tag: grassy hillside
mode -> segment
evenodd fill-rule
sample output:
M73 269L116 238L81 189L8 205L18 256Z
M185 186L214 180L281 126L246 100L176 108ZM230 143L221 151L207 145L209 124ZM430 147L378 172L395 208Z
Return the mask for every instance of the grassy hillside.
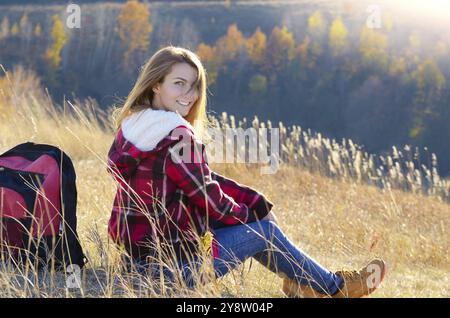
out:
M260 176L258 168L239 165L216 165L212 167L219 172L258 189L264 193L274 202L280 225L298 246L332 270L337 270L343 267L359 267L376 254L388 261L389 271L384 285L372 297L450 297L449 253L450 239L449 234L450 206L437 197L431 197L395 190L381 190L375 187L353 182L336 180L283 164L275 175ZM78 199L78 230L82 244L90 260L83 276L82 289L66 289L64 275L49 276L45 273L22 273L15 269L5 268L0 269L0 296L68 297L89 296L107 297L116 296L155 296L145 279L121 275L117 269L117 254L107 238L106 229L116 187L114 181L106 172L106 155L114 136L108 121L108 114L100 112L92 101L79 101L72 106L68 103L60 111L40 88L38 79L25 72L19 72L0 88L0 136L0 152L26 141L58 145L73 159L77 175ZM283 297L281 290L281 279L253 261L246 264L215 284L208 284L193 291L179 290L178 295L192 296L251 297ZM9 89L7 85L13 85L14 93Z

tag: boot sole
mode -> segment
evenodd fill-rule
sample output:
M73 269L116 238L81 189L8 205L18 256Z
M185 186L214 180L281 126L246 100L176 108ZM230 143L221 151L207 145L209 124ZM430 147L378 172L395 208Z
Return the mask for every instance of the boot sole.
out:
M379 288L379 287L383 281L386 275L388 268L388 267L385 261L381 260L380 260L382 264L383 267L381 272L380 279L378 284L372 288L368 290L368 294L366 295L369 295L375 291L375 290Z

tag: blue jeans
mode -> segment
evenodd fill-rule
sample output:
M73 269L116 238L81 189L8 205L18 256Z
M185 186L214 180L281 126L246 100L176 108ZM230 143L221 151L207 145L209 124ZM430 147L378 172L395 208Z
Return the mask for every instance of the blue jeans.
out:
M219 257L214 260L214 267L217 277L225 275L230 269L234 268L250 257L252 257L274 273L281 274L303 285L309 285L317 291L322 293L331 294L336 293L343 283L342 278L326 269L304 252L294 245L274 222L266 220L262 221L222 228L215 231L215 237L219 244Z
M266 220L222 228L214 230L216 240L219 246L218 257L214 259L214 270L217 278L223 276L247 259L252 257L274 273L281 274L301 284L310 286L320 293L332 295L344 284L341 277L329 271L308 255L294 245L274 222ZM193 269L197 270L200 263L185 263L180 265L182 276L187 285L192 288L196 284L191 274ZM159 277L159 264L146 264L146 270ZM173 280L173 273L165 267L162 271L169 282Z

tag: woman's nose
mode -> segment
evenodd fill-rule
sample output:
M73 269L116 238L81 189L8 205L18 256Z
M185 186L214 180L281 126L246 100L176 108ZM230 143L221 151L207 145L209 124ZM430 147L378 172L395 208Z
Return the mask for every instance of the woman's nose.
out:
M196 99L197 97L197 93L195 89L192 88L190 89L186 92L185 93L183 96L190 101L192 101Z

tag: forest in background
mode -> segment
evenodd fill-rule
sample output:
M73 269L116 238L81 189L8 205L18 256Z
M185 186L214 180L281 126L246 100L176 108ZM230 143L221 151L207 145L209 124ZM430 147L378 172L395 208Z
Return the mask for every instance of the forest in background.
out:
M125 98L136 79L140 65L159 48L169 44L184 46L196 51L205 63L209 76L210 87L209 108L218 113L225 111L239 117L270 119L275 125L278 121L313 129L333 138L350 138L373 152L389 151L393 145L410 145L424 147L437 154L441 175L450 174L450 148L447 141L450 136L449 52L450 38L436 22L424 24L386 9L381 11L382 23L380 28L367 28L367 2L323 2L303 1L293 4L262 3L256 4L227 1L204 4L195 2L169 4L158 2L145 4L135 1L125 3L96 3L81 5L81 29L66 27L66 5L36 5L2 6L0 12L0 63L8 70L21 66L38 74L56 102L61 103L64 95L67 99L93 97L103 109Z

